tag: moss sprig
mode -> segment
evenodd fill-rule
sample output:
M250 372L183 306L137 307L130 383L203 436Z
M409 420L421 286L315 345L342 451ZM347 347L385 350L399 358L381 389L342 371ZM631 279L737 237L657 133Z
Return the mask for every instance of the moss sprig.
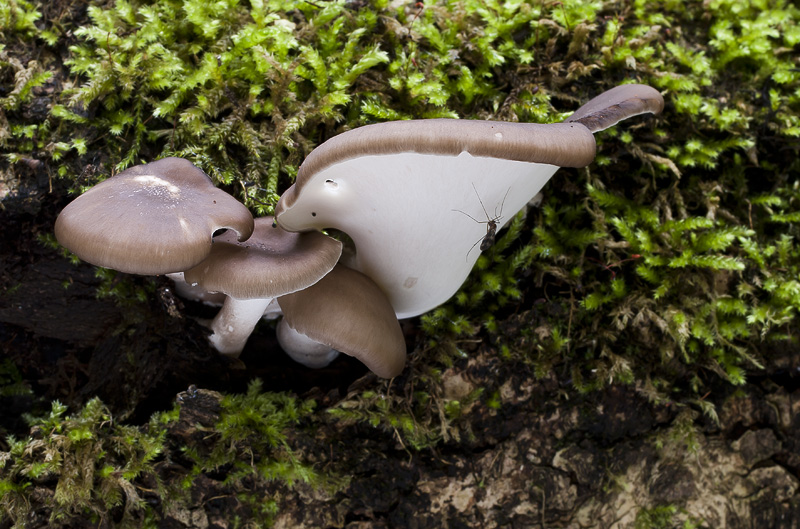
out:
M147 475L160 484L154 470L154 461L164 452L165 432L162 424L170 419L167 414L154 417L149 431L116 423L105 405L98 399L92 399L78 412L68 416L66 407L54 400L50 413L43 418L34 420L31 438L23 439L8 438L9 451L0 453L0 504L17 527L24 527L32 504L30 497L41 485L55 481L54 493L46 502L52 524L64 522L74 516L89 514L103 520L113 508L121 508L121 526L133 526L138 524L149 507L142 499L141 479Z

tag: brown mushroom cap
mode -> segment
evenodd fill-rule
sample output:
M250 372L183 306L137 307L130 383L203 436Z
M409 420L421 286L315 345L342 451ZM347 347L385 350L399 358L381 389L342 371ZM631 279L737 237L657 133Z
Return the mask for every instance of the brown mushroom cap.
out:
M413 153L452 157L467 153L472 156L567 167L584 167L592 162L596 153L596 145L593 135L584 128L568 123L539 124L473 120L439 119L427 119L387 122L363 126L331 138L313 150L300 167L295 184L284 193L275 213L280 216L279 211L291 207L307 181L327 167L350 159L373 155L388 155L402 153Z
M289 295L279 297L278 302L284 314L284 319L290 327L311 339L358 359L379 376L389 378L398 375L404 368L406 357L406 347L404 337L393 308L384 294L373 281L366 276L342 265L337 265L331 272L313 286Z
M196 284L209 292L222 292L235 299L253 299L270 298L294 292L316 283L332 269L341 255L342 243L319 232L293 233L274 225L272 217L255 218L253 234L246 241L240 242L225 233L215 239L210 255L198 265L186 271L183 276L189 285Z
M82 259L92 264L130 273L153 275L184 271L201 262L211 250L213 233L222 228L235 231L240 239L246 239L253 230L253 219L247 208L225 192L215 187L207 175L188 161L180 158L165 158L154 162L130 168L98 184L69 204L56 219L55 234L59 242Z
M580 123L587 127L592 133L604 130L627 118L644 113L658 114L663 110L664 104L663 98L657 90L647 85L633 84L628 84L615 87L597 96L579 108L574 114L564 121L564 123Z

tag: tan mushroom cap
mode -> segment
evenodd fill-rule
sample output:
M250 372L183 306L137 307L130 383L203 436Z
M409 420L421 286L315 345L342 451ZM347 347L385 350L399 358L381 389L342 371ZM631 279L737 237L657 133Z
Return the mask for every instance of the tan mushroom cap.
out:
M93 264L129 273L156 275L183 271L201 262L211 250L213 233L221 229L234 230L240 239L248 238L253 229L253 219L247 208L225 192L215 187L207 175L188 161L180 158L165 158L148 164L132 167L98 184L69 204L56 219L55 234L59 242L83 260Z
M235 356L242 351L249 337L269 306L273 298L305 288L317 282L335 266L341 254L342 243L318 232L291 233L273 225L272 217L256 218L253 234L247 241L237 242L235 237L223 234L216 238L210 254L203 262L184 273L184 278L188 284L202 288L208 291L225 293L227 297L220 311L210 324L213 333L209 338L213 346L224 354Z
M635 84L628 84L615 87L599 95L580 107L573 115L566 119L564 123L581 123L594 133L608 128L627 118L646 113L658 114L663 110L664 104L663 98L657 90L647 85Z
M301 165L295 183L282 196L274 212L280 225L290 231L335 228L347 234L354 242L356 253L343 256L342 263L370 277L386 294L399 318L413 317L440 305L457 292L478 258L491 245L493 238L541 189L559 167L584 167L593 161L597 147L591 130L642 112L656 111L664 102L653 88L627 85L599 96L574 113L575 122L539 124L443 119L389 122L353 129L326 141L312 152Z
M276 211L278 218L283 210L291 207L307 181L328 167L351 159L373 155L380 156L405 153L454 157L465 154L478 158L489 158L565 167L584 167L592 162L596 154L596 145L593 135L583 127L565 123L541 124L449 119L427 119L389 122L367 125L331 138L313 150L300 167L295 183L282 196Z
M196 285L210 292L221 292L235 299L251 299L272 298L305 288L317 282L333 268L341 255L342 243L320 232L292 233L274 225L272 216L256 218L253 233L246 241L240 242L225 233L215 239L210 255L202 262L184 273L186 283Z
M405 368L406 348L404 337L393 308L386 297L376 284L365 275L338 264L328 275L311 287L286 296L279 297L278 302L284 312L284 319L290 327L311 339L356 358L377 375L388 379L397 375Z

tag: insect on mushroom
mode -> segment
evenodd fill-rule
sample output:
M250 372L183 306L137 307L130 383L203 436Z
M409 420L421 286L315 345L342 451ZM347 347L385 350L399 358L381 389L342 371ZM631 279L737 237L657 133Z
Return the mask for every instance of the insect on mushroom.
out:
M491 248L495 244L497 225L502 217L503 206L510 190L510 187L507 191L500 206L500 211L498 215L496 208L494 212L496 217L490 218L480 197L473 182L472 186L480 203L487 220L481 222L463 211L456 209L451 210L456 211L465 215L477 223L482 224L486 224L487 231L484 237L475 242L467 253L465 257L466 260L474 247L480 243L479 249L483 252Z

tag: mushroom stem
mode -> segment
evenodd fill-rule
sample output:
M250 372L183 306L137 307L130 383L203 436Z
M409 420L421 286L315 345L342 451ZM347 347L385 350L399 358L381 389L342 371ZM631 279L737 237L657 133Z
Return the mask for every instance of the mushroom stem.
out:
M281 347L287 355L295 361L310 368L322 368L328 366L333 360L339 356L339 352L326 345L316 341L290 327L284 318L278 324L276 330L277 339Z
M242 300L228 296L225 301L220 311L211 323L210 327L213 333L209 338L210 342L220 353L238 358L245 345L248 338L263 315L273 298Z

